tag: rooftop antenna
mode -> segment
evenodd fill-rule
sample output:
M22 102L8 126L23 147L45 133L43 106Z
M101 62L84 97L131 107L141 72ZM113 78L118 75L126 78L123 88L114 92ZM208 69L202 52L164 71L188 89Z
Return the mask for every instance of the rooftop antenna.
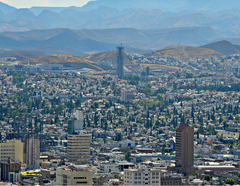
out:
M123 44L121 42L121 48Z

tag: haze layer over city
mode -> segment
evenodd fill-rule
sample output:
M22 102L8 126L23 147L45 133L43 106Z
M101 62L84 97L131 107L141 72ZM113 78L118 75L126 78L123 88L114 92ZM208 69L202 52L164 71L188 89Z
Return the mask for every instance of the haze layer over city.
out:
M240 184L240 37L240 0L94 0L43 0L0 0L0 181L0 185L41 185L48 186L53 185L118 186L147 185L155 186L164 185L236 185Z

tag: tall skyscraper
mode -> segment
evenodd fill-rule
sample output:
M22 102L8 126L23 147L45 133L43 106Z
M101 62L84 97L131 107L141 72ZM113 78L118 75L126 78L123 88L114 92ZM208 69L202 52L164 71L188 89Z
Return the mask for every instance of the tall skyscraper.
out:
M189 174L193 171L194 163L194 129L190 125L186 123L182 123L179 127L176 132L176 155L175 160L176 158L176 164L175 162L177 169L179 166L181 172L185 174Z
M27 134L25 137L24 142L24 163L26 163L28 169L32 169L39 168L40 149L40 140L38 139L36 134L33 135L33 136L29 138Z
M83 125L84 121L83 112L79 110L76 110L76 112L72 117L70 121L69 119L68 126L68 134L74 134L76 133L77 135L78 131L84 130L83 129Z
M149 76L150 74L150 68L148 67L146 67L146 76Z
M91 135L89 134L78 134L74 135L68 135L68 142L67 153L69 162L79 165L80 164L89 164L90 162L90 147Z
M124 51L124 47L120 46L122 47L117 47L117 53L118 51L117 58L117 66L116 70L118 78L122 78L124 75L124 59L123 55Z

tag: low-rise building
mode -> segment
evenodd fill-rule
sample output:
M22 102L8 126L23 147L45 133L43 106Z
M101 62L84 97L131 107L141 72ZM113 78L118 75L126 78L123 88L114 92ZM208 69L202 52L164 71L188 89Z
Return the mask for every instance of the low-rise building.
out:
M93 174L90 167L87 165L69 165L69 166L57 168L56 173L56 185L92 185L92 180Z
M161 170L159 169L150 169L145 166L141 165L143 166L140 166L135 169L125 169L124 172L124 184L125 186L132 185L156 185L156 186L161 184Z

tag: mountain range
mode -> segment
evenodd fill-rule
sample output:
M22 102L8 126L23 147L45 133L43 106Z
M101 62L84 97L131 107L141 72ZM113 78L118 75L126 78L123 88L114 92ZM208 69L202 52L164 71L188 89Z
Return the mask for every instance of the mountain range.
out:
M223 0L166 0L120 0L122 1L116 0L98 0L96 1L91 1L81 8L81 10L91 10L95 9L100 6L108 6L121 10L127 9L130 7L134 7L142 9L150 9L159 8L165 12L179 12L188 10L189 11L198 11L215 12L219 11L223 9L240 8L240 4L239 0L227 0L229 1Z
M169 0L167 1L161 0L98 0L96 1L91 1L83 7L37 7L18 9L0 2L0 32L9 31L29 31L35 29L69 28L74 30L87 29L99 29L122 28L133 28L145 30L153 29L174 28L185 27L208 26L216 30L221 31L232 32L232 34L238 34L240 31L240 0L230 0L226 2L226 0Z
M116 46L123 44L126 52L134 53L135 52L143 54L162 49L166 47L180 45L212 49L222 54L227 55L239 51L240 39L240 0L201 0L167 0L98 0L91 1L82 7L35 7L19 9L0 2L0 57L6 57L17 54L33 55L42 57L48 55L59 54L77 56L84 56L90 54L115 50Z
M61 29L34 30L23 32L6 32L0 33L0 48L5 49L0 55L3 57L12 53L15 54L17 49L18 53L30 54L39 52L39 56L55 54L65 54L77 56L81 56L94 53L109 51L115 50L118 45L122 43L124 46L127 52L147 53L151 51L156 50L172 45L180 45L200 46L209 43L215 39L231 36L229 33L217 31L209 27L189 27L185 28L174 28L164 29L144 30L140 30L132 28L106 29L85 29L79 30Z

